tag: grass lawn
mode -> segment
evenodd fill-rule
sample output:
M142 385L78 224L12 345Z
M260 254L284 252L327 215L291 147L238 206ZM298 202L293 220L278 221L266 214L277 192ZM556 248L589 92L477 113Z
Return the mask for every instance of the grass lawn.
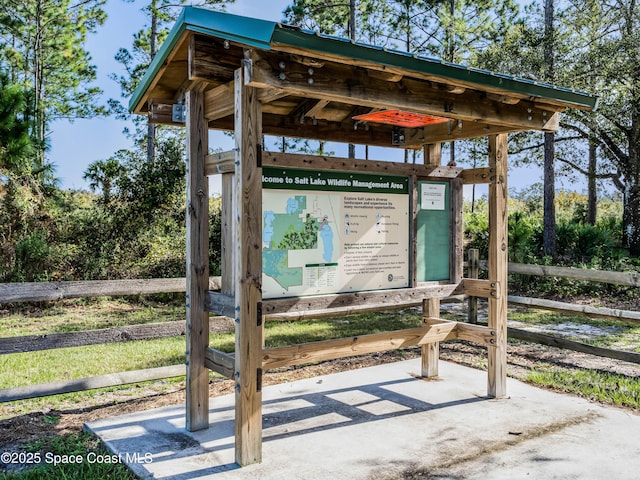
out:
M80 378L116 372L179 364L184 363L185 338L179 337L4 355L0 356L0 389L32 384ZM60 302L51 306L0 311L0 337L40 334L102 328L124 325L184 319L184 306L178 301L166 303L144 301L100 299L98 300ZM421 323L421 315L418 309L408 308L400 311L357 315L322 320L267 323L265 327L265 346L272 347L366 334L415 327ZM594 369L573 368L540 361L535 363L525 375L518 375L519 379L555 390L579 395L602 403L640 409L640 377L627 376ZM600 320L593 320L534 310L514 309L509 312L509 319L527 327L558 329L562 335L565 323L573 326L568 338L585 341L580 332L590 332L588 344L640 352L640 325ZM34 411L63 410L81 402L101 403L101 396L113 391L131 392L132 398L151 389L157 393L183 383L183 378L137 385L138 389L127 386L61 395L0 405L0 419ZM0 473L0 479L51 479L56 478L126 479L135 477L121 464L90 464L85 461L78 465L53 466L45 464L23 472L8 474ZM80 454L86 460L88 453L107 454L93 438L84 434L67 434L28 445L26 452L53 452L60 455ZM213 348L228 352L234 349L234 332L211 333L210 343ZM464 320L465 313L442 315L451 319ZM474 366L486 365L486 356L480 355ZM56 416L51 416L51 422L56 422Z

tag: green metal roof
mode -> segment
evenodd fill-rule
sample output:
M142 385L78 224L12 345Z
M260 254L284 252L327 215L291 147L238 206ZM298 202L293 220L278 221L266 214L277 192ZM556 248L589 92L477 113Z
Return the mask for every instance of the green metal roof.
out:
M133 111L182 35L186 30L223 39L269 51L275 45L303 48L308 51L316 51L343 57L440 77L444 82L448 79L477 85L480 89L487 87L549 100L559 101L573 106L592 109L596 107L597 98L584 92L498 73L463 66L431 58L355 42L348 39L325 35L269 21L225 13L194 7L185 7L130 100L129 108Z

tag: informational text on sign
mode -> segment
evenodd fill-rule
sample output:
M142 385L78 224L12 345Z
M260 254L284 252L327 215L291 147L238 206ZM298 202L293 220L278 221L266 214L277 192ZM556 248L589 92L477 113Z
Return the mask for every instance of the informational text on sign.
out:
M262 175L263 193L263 270L262 287L263 298L286 297L407 287L409 283L409 188L408 177L324 171L313 171L265 167Z

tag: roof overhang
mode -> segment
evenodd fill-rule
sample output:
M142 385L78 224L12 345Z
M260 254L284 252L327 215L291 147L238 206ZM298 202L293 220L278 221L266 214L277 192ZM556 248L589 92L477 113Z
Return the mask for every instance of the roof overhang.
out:
M489 134L525 130L555 131L558 126L557 113L567 108L594 109L597 99L587 93L511 76L477 69L319 34L272 22L186 6L131 98L130 108L134 113L149 114L154 123L172 123L170 112L171 104L180 102L185 91L195 82L206 82L207 117L210 128L232 130L234 70L250 62L252 75L246 82L260 90L260 99L263 105L263 129L265 134L292 136L377 145L413 147L421 144L482 136ZM353 119L382 110L398 110L409 114L430 115L446 118L448 122L405 129L402 145L391 144L391 133L398 125Z

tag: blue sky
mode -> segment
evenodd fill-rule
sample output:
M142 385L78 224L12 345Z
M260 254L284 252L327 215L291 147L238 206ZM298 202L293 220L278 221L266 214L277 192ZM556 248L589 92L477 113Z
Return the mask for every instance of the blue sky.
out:
M108 158L121 148L131 148L130 141L123 135L122 130L128 124L111 117L75 120L72 124L65 120L54 122L51 126L49 161L56 165L56 176L60 178L62 187L68 189L87 189L87 184L81 177L90 162ZM105 9L108 15L107 21L98 31L88 39L87 47L97 68L98 79L96 83L104 92L103 99L105 103L110 98L120 98L120 88L115 82L107 77L111 73L121 74L121 66L113 59L119 48L130 48L134 34L148 23L141 10L148 1L136 0L130 3L123 0L108 0ZM237 0L227 8L230 13L276 21L282 20L282 12L290 2L286 0ZM216 142L221 143L222 148L230 149L231 145L228 139L212 134L212 147L217 146ZM128 98L122 102L128 104Z
M127 123L110 117L80 120L70 123L66 120L54 122L51 126L49 161L56 165L56 176L60 178L62 187L68 189L87 189L87 184L81 177L91 161L107 159L120 149L132 147L129 141L122 132ZM122 68L113 58L120 47L130 48L133 34L145 26L147 21L141 10L149 0L136 0L132 2L121 0L108 0L105 9L108 15L106 23L93 35L88 39L87 47L97 68L98 79L96 83L104 91L103 98L104 103L110 98L120 98L119 86L107 76L112 73L121 74ZM282 12L291 0L237 0L227 8L230 13L275 21L282 20ZM542 181L542 172L529 169L510 169L509 181L510 187L521 188L532 183ZM387 149L371 149L371 158L402 161L402 151ZM212 148L221 147L224 151L232 148L231 139L217 132L212 132L210 142ZM329 146L339 156L346 156L346 146ZM219 190L219 180L213 176L211 187L213 193ZM357 146L356 156L364 157L364 147ZM122 102L128 104L128 98Z

